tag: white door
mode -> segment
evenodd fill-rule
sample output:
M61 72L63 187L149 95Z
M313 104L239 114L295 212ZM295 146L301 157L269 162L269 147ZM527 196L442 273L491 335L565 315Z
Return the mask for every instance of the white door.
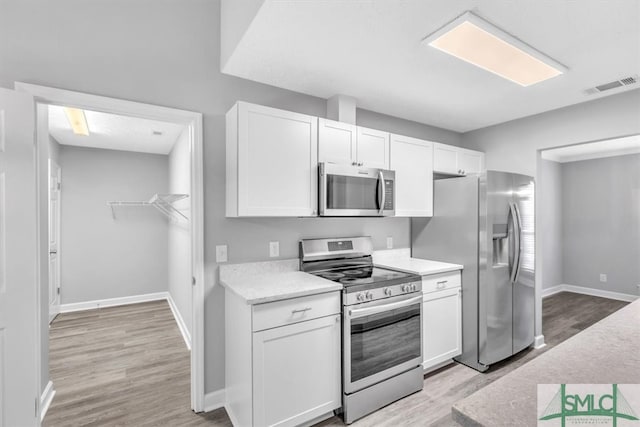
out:
M391 135L390 156L390 169L395 171L395 181L396 198L395 215L407 217L433 217L433 146L431 142L398 135Z
M362 166L372 168L389 169L389 159L390 133L361 127L357 127L357 157L356 161Z
M318 118L318 162L324 162L340 164L353 164L356 160L356 126L351 124L334 121L322 118Z
M339 315L334 315L253 333L253 406L255 426L299 426L340 407L341 403L341 324Z
M49 324L60 311L60 246L59 242L60 230L60 210L61 178L61 170L58 164L49 158Z
M479 152L471 150L460 149L458 156L458 166L461 170L463 175L470 174L481 173L484 168L484 153Z
M460 287L424 294L423 305L423 368L428 369L461 354L461 296Z
M39 424L39 383L37 363L37 314L38 302L36 289L37 283L36 190L35 157L35 106L32 96L0 88L0 427L23 426L34 426Z
M434 172L438 172L450 174L459 174L458 159L458 148L456 147L438 143L434 143L434 153L433 168Z

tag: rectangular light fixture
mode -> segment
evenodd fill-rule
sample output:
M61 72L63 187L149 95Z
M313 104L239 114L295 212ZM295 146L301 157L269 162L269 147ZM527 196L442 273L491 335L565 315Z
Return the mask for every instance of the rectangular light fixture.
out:
M466 12L442 28L423 39L423 43L506 79L526 87L560 75L569 70L565 66L538 51L525 43L471 12Z
M83 110L81 109L67 107L63 107L66 115L74 134L87 136L89 135L89 131L85 115Z

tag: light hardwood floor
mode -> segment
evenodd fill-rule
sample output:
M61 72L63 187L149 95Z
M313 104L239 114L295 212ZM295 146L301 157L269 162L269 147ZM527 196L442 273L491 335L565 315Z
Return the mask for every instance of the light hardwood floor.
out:
M161 426L231 426L223 408L206 414L194 414L189 408L189 356L166 301L148 303L58 315L51 328L50 359L51 376L57 393L45 419L45 426L101 425ZM543 305L543 330L547 346L539 350L526 350L506 361L493 366L484 375L457 363L426 376L422 391L392 404L352 424L357 427L380 426L453 426L450 416L451 405L476 391L624 306L624 302L564 292L545 299ZM332 417L317 426L344 426L339 418Z

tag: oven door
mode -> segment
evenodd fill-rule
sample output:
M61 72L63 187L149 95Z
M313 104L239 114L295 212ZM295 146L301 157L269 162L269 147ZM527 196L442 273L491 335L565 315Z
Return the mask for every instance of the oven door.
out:
M344 392L349 394L406 371L422 364L422 293L412 294L389 298L379 301L344 307L343 359L343 377Z
M321 216L393 216L395 212L394 204L395 172L387 170L358 167L328 163L319 163L319 212Z

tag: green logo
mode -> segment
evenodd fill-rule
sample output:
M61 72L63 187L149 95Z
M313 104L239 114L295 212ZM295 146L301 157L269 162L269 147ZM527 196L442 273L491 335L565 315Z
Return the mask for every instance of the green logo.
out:
M612 384L612 390L610 395L608 393L597 395L593 393L575 394L567 394L566 389L566 384L561 384L558 391L547 406L539 420L543 421L560 418L562 427L565 427L566 419L571 417L607 417L612 419L613 426L617 427L617 419L638 420L637 416L619 389L617 384ZM583 418L584 424L588 424L593 423L589 419Z

